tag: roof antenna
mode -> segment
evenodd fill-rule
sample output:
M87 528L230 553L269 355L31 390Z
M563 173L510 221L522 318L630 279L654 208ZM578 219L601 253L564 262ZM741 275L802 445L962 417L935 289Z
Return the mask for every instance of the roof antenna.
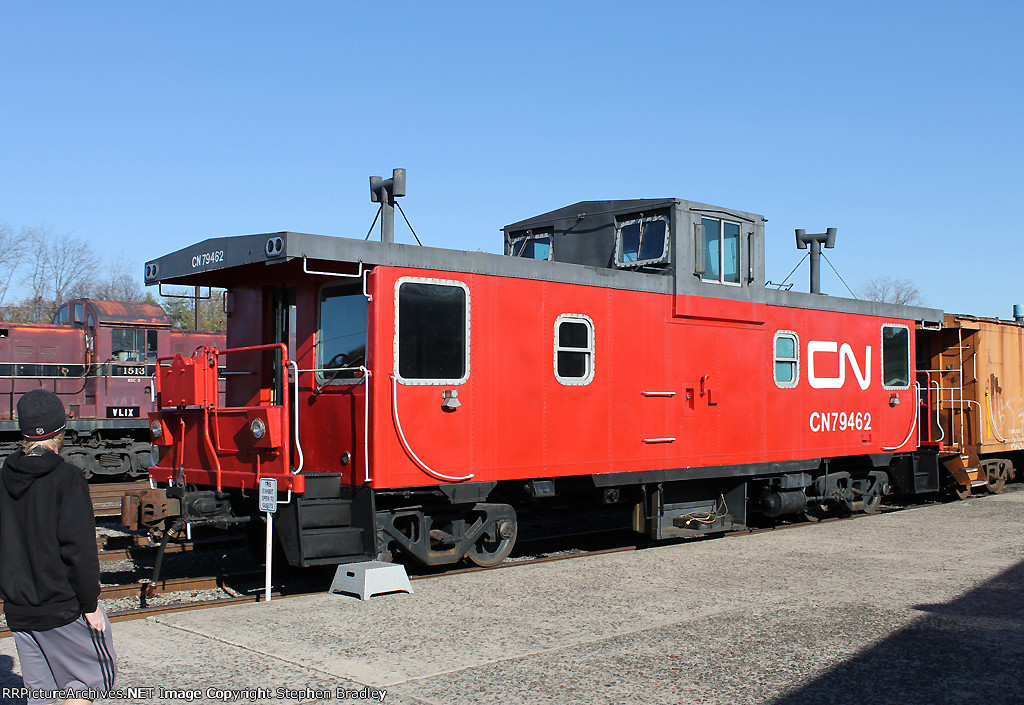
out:
M820 267L821 247L834 248L837 231L837 228L827 228L826 233L808 235L803 229L795 229L797 249L807 249L810 245L810 294L821 294L820 285Z
M379 176L369 176L371 201L375 203L381 203L381 242L388 243L394 243L394 208L396 204L395 199L406 195L406 168L393 169L393 177L386 180Z

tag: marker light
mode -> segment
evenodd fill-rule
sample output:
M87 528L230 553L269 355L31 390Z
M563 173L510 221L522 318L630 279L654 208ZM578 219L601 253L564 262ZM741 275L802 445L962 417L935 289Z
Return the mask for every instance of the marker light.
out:
M150 429L153 439L159 439L162 433L162 427L159 421L153 420L150 424Z

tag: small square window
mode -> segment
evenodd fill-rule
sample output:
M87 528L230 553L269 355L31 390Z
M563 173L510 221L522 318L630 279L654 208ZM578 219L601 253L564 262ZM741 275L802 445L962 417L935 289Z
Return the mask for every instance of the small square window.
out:
M774 378L776 385L782 388L791 388L797 386L799 379L799 341L796 333L789 331L780 331L775 334L773 349L774 371Z
M589 317L578 314L562 314L556 319L555 328L554 363L556 380L565 385L586 385L592 381L594 374L594 335L593 322Z

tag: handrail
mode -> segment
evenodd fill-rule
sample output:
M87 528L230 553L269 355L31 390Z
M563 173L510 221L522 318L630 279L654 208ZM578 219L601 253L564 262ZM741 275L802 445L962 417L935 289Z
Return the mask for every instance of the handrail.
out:
M363 455L364 471L364 480L368 485L371 481L369 446L370 427L369 416L369 407L371 395L371 390L369 385L371 373L365 366L360 366L365 383L364 400L364 451Z
M425 472L435 478L452 482L461 482L469 480L473 478L475 474L471 474L464 476L451 476L435 471L425 464L415 453L411 448L404 434L399 417L398 409L397 390L397 378L392 373L391 377L392 391L392 401L393 419L402 445L404 449L417 466Z
M992 414L990 395L990 392L986 391L985 395L986 399L986 408L989 424L989 428L996 439L1005 444L1012 441L1003 438L996 428Z
M920 385L915 381L914 385L915 391L916 401L910 429L905 439L900 444L891 447L887 446L881 446L882 451L894 451L904 446L911 439L918 424L918 418L920 406Z
M273 404L269 406L282 406L285 420L291 418L288 389L289 385L289 366L297 368L294 361L289 360L287 346L283 343L272 343L250 346L245 346L221 350L214 347L203 345L197 348L191 358L196 361L205 355L211 355L216 359L222 355L246 352L279 350L281 355L282 397L280 404ZM221 490L221 469L219 460L217 443L211 436L210 426L211 418L215 427L219 405L216 401L211 408L203 407L203 439L217 471L217 489ZM282 444L282 456L285 460L286 464L290 464L291 450L290 434L285 432ZM296 443L300 459L299 468L291 472L296 475L302 467L302 452L298 442L297 425L296 427ZM173 360L175 356L157 357L157 363L166 360ZM298 392L298 375L296 374L294 382L297 396ZM296 405L296 425L297 423L297 403ZM181 419L182 427L185 422Z
M941 393L941 388L938 380L930 381L929 392L931 388L931 384L935 384L936 396L936 406L935 410L936 420L936 425L939 429L941 435L935 442L943 442L945 438L945 432L941 423L939 423L939 408ZM931 432L929 428L929 438L931 434Z
M295 446L299 461L297 466L291 473L298 475L304 466L304 459L299 436L299 411L298 396L299 396L298 383L299 373L296 361L288 360L286 365L290 365L295 371L293 382L294 386L295 403L293 407L294 413L294 430Z
M222 490L222 470L217 449L211 437L210 427L211 415L208 409L204 406L203 411L203 437L204 443L209 453L215 468L216 474L216 489L218 492ZM214 410L213 419L214 426L216 424L216 413Z

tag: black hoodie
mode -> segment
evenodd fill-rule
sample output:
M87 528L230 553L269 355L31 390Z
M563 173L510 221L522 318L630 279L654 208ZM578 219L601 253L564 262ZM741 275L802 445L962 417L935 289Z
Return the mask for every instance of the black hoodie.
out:
M8 456L0 473L0 594L9 629L21 631L43 631L74 622L80 615L96 611L99 593L99 571L93 511L87 483L81 470L50 450L41 455L25 455L20 450Z

